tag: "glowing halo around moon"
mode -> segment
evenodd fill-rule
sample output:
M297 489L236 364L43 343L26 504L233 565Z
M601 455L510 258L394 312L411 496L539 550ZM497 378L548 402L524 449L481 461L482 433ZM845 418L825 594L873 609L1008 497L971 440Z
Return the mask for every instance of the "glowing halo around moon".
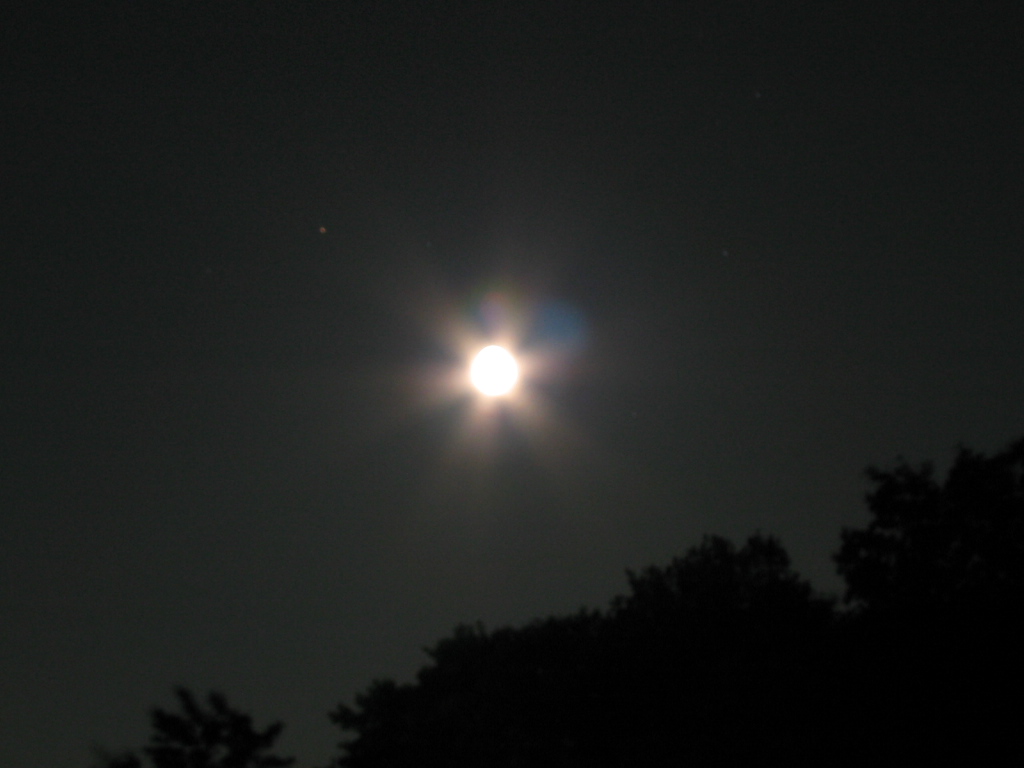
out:
M519 378L519 367L511 352L500 346L492 345L484 348L474 358L470 367L470 379L475 388L485 395L493 397L509 393L515 386Z

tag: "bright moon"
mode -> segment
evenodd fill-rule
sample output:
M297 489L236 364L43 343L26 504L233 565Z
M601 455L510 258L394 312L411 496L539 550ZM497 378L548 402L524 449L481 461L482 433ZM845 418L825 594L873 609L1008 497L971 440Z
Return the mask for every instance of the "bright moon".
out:
M485 348L479 352L471 364L470 373L470 378L474 386L482 393L489 396L496 396L508 393L515 385L519 376L518 366L513 356L503 347L493 345Z

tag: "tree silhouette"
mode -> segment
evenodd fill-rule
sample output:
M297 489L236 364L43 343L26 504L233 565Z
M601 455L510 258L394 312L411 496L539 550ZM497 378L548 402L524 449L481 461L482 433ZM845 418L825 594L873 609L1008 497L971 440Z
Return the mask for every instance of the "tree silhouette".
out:
M351 706L341 705L331 717L344 730L352 732L334 766L353 768L418 766L617 766L750 758L764 753L796 755L802 745L793 724L807 726L806 715L820 696L820 655L814 652L831 625L831 609L789 567L788 556L776 540L755 535L740 550L724 539L710 538L665 568L651 568L629 576L631 593L614 601L608 610L537 621L520 628L463 627L428 651L431 660L411 685L379 680Z
M857 610L847 618L836 654L839 659L837 689L844 693L837 714L877 750L867 758L900 752L916 761L933 758L948 761L953 754L975 760L1012 744L1018 729L1015 716L1003 703L1019 695L1024 678L1020 655L1024 574L1024 439L991 457L961 447L943 483L935 479L932 465L911 466L901 461L893 470L868 469L868 476L876 487L866 496L872 519L865 530L843 530L841 548L834 558L847 585L846 600Z
M936 481L930 464L868 470L870 524L863 530L844 529L835 561L847 584L846 601L856 609L839 613L792 569L785 549L772 536L753 535L739 549L726 539L710 536L668 565L627 573L629 590L603 609L493 630L466 624L425 651L430 659L411 684L380 680L329 716L346 734L329 768L497 768L506 766L611 768L791 762L851 766L879 762L989 761L1017 744L1017 711L1005 705L1024 688L1020 650L1024 642L1024 439L990 458L961 447L944 482ZM103 768L282 768L293 762L271 754L280 723L258 731L219 694L210 694L206 708L179 688L180 714L154 710L151 741L141 752L103 758Z
M876 487L866 498L872 519L865 530L843 530L842 545L835 557L839 571L847 583L846 599L857 606L884 611L961 606L1007 606L1021 603L1024 580L1024 439L991 458L961 447L944 483L936 482L931 464L914 467L902 462L889 472L870 467L867 474Z
M617 680L614 698L631 702L608 727L625 727L631 737L622 745L621 764L636 760L657 764L686 760L705 764L766 758L800 760L821 734L819 703L825 695L824 648L832 621L831 602L815 595L810 585L791 570L788 555L776 539L755 534L739 550L725 538L711 536L664 568L653 567L629 575L630 593L614 600L610 631L617 639L610 675Z
M356 699L356 707L340 706L331 717L335 723L357 735L343 744L346 754L335 765L350 766L392 766L535 765L559 757L568 766L577 761L581 692L593 670L592 656L601 619L596 613L582 612L574 616L536 621L522 628L487 631L481 625L461 627L427 651L432 661L419 672L415 685L397 685L390 681L378 681Z
M708 616L753 616L759 614L773 619L793 613L822 616L829 612L830 602L814 596L812 586L791 569L789 556L776 538L757 534L749 539L739 551L729 540L715 536L706 536L701 544L663 568L649 567L639 573L627 572L631 593L612 602L617 614L645 616L661 621L675 616L690 621Z
M256 731L250 717L231 708L222 694L210 693L207 698L208 708L202 707L188 690L179 687L175 691L181 710L178 714L156 708L151 715L152 731L149 744L141 750L153 768L283 768L292 764L295 760L274 755L271 750L283 727L280 722ZM135 752L103 759L97 768L143 768L145 762Z

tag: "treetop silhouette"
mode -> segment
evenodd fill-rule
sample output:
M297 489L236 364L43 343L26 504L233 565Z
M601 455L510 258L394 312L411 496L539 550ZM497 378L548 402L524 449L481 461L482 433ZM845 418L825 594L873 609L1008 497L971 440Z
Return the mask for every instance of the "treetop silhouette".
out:
M232 708L222 694L211 692L207 698L207 707L203 707L190 691L180 687L175 690L181 712L171 712L157 708L151 712L152 733L148 745L141 750L146 760L133 753L104 759L101 765L105 768L141 768L148 763L154 768L285 768L293 763L295 759L276 756L271 751L283 728L279 722L260 730L254 728L251 717Z
M1024 572L1024 439L989 457L961 447L944 481L935 480L932 465L912 466L901 460L892 470L868 469L870 521L864 529L844 529L835 561L847 587L845 599L855 610L840 613L792 569L788 555L777 539L757 533L740 546L711 535L669 564L627 572L628 590L605 608L490 630L479 624L461 626L425 651L429 660L411 683L377 680L350 705L341 703L329 716L345 734L330 768L495 768L504 766L614 768L701 764L733 765L756 761L858 765L894 758L915 762L982 755L1016 743L1017 721L1004 703L1024 686L1020 657ZM153 711L153 735L141 754L152 768L283 768L293 761L272 754L280 723L258 730L218 694L209 694L205 708L186 690L176 691L181 712ZM104 768L143 768L143 758L133 753L104 761Z
M936 481L931 463L914 467L901 460L892 470L868 469L867 474L876 487L866 497L872 519L865 530L843 529L841 547L834 560L847 585L846 600L857 607L878 611L891 611L948 608L1005 608L1021 604L1024 581L1024 438L991 457L961 447L943 483Z

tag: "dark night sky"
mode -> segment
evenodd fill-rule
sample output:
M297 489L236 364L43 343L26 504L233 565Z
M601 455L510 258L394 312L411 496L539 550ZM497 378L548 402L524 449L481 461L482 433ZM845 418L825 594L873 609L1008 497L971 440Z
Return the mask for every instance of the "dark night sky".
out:
M991 452L1024 432L1024 82L1011 4L678 3L277 3L253 2L37 5L1 22L0 497L0 763L8 768L87 765L90 744L131 747L145 739L149 706L171 703L170 687L219 688L261 720L286 720L285 749L322 764L337 737L325 713L379 677L409 678L426 659L420 651L465 621L497 625L604 604L626 587L624 569L665 562L713 532L739 540L757 529L779 535L800 571L827 592L840 589L830 561L842 526L865 523L863 467L896 458L948 460L957 441ZM491 412L451 384L464 378L466 344L490 331L515 333L531 374L517 397Z

